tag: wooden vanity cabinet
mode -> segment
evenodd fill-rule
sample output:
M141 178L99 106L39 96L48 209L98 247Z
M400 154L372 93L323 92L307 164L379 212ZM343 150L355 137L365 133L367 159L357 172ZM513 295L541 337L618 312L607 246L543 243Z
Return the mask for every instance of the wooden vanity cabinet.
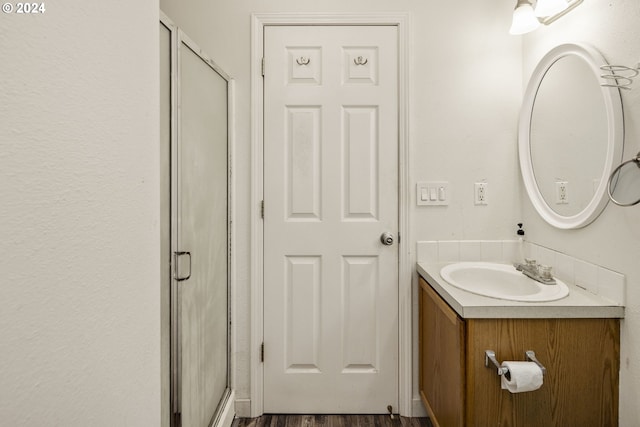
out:
M491 427L495 426L508 427L601 427L618 425L619 329L619 319L573 319L462 319L433 289L424 279L420 278L419 359L420 371L419 392L435 427ZM534 350L539 361L546 367L543 386L537 391L513 394L501 389L501 383L494 367L484 367L484 350L494 350L498 360L525 360L525 351Z
M420 279L421 284L419 317L420 331L419 349L420 357L420 393L434 426L464 426L465 414L464 406L465 400L465 323L447 304L424 280Z

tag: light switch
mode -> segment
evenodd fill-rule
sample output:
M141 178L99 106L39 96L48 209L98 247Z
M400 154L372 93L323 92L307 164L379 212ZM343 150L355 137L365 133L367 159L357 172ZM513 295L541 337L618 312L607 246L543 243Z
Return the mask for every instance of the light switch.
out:
M449 183L442 181L433 181L429 182L418 182L416 185L416 197L417 205L422 206L439 206L448 205L450 196L448 187Z

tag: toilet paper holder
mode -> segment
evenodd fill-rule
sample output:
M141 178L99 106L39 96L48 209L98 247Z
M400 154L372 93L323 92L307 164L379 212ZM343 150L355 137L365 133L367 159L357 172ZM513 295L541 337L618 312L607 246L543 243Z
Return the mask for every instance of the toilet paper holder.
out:
M497 369L497 374L500 376L509 374L509 371L507 367L504 367L497 361L495 352L491 350L485 350L485 367L490 367L490 361ZM525 352L525 357L527 361L531 361L537 364L540 368L543 374L546 374L546 369L537 359L534 351L529 350Z

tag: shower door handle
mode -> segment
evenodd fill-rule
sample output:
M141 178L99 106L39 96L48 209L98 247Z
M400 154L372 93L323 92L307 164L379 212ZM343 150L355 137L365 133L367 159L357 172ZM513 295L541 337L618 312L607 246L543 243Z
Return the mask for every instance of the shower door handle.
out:
M179 282L180 281L184 281L188 280L191 276L191 253L188 251L178 251L174 253L174 279ZM188 256L189 260L189 264L188 275L181 277L180 275L179 260L181 256Z

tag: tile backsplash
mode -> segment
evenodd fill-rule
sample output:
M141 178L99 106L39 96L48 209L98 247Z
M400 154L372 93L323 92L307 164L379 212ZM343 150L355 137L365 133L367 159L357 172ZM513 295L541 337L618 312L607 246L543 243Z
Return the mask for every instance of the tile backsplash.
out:
M492 241L479 240L475 241L468 240L464 241L417 241L417 262L447 262L470 261L483 261L492 262L513 263L522 257L520 253L521 244L518 240Z
M416 258L417 262L433 263L440 263L466 261L478 261L508 263L521 262L525 257L537 260L540 264L549 265L553 270L553 275L566 282L582 288L589 292L613 301L617 305L625 306L625 275L598 265L584 261L560 252L538 245L529 242L516 240L470 240L452 241L417 241L417 247Z

